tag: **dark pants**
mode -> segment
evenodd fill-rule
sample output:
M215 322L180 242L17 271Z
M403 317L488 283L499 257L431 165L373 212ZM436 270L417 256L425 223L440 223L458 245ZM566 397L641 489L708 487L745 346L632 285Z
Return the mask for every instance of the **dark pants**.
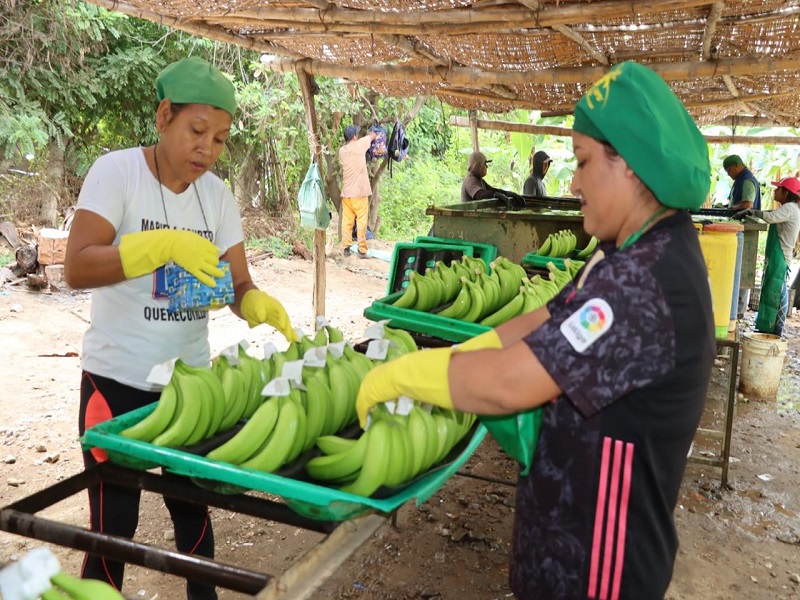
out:
M86 428L154 402L158 400L159 393L142 391L119 383L113 380L84 372L82 377L79 419L79 434L83 434ZM91 530L132 538L138 526L140 495L140 490L121 487L102 482L89 488ZM214 537L207 506L181 501L164 496L164 501L173 522L177 551L210 558L214 558ZM118 590L122 588L125 563L94 555L86 554L81 576L87 579L96 579L108 582ZM217 600L215 586L197 582L187 582L187 599L192 600ZM88 468L106 460L105 453L100 449L94 448L83 453L84 464Z

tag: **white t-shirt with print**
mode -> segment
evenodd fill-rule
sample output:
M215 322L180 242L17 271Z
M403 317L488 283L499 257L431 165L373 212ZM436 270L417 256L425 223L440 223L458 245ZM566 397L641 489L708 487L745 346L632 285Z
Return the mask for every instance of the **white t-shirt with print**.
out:
M142 390L157 390L145 380L154 365L179 356L191 365L206 365L210 359L208 336L208 315L204 310L172 314L168 312L168 299L153 299L153 275L150 274L92 290L91 323L83 339L82 369ZM210 173L205 173L183 193L176 194L160 184L148 168L142 148L137 147L113 152L100 157L89 170L80 193L77 208L95 213L107 220L117 230L114 244L118 245L122 235L146 230L166 228L193 230L214 242L222 254L243 240L241 221L233 195L222 180Z

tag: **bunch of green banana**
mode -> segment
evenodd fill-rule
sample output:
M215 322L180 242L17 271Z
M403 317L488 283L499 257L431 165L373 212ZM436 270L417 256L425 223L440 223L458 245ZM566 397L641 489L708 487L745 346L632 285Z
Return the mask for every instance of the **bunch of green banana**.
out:
M538 256L565 257L574 251L576 247L577 239L573 231L565 229L549 235L536 253Z
M409 284L403 294L394 302L392 306L427 312L452 301L458 294L461 287L460 280L465 276L474 281L476 277L476 270L486 273L486 263L481 259L464 255L460 261L452 260L450 266L446 266L442 261L437 261L433 268L427 268L423 275L413 271L409 277Z
M103 581L88 579L81 579L67 574L62 571L49 578L53 586L41 594L42 600L124 600L124 597L109 584Z
M374 412L371 426L356 440L330 436L319 437L317 445L324 455L308 460L306 470L312 478L333 485L341 486L342 491L368 497L382 486L394 486L406 483L444 459L460 439L468 432L475 420L474 415L437 409L429 413L416 403L408 416L391 415L383 406Z
M595 236L592 236L584 249L583 249L576 254L576 258L581 259L585 259L591 256L597 246L598 240Z
M134 425L122 431L121 435L134 439L168 447L187 446L195 444L216 434L220 429L225 415L226 403L222 384L213 370L201 367L192 367L181 360L177 360L171 379L163 389L155 408L149 415Z
M397 329L384 325L383 331L384 339L386 339L393 344L399 349L401 354L418 350L416 343L412 336L406 331L402 329Z

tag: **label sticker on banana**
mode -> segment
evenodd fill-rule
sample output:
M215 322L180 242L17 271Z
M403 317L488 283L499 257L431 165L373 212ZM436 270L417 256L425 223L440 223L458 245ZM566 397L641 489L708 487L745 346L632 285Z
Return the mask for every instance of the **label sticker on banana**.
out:
M265 359L269 359L275 354L279 352L277 348L273 342L269 341L263 344L263 348Z
M384 360L388 354L390 343L388 339L374 339L369 342L366 353L366 356L371 359L378 360Z
M415 401L411 398L407 396L401 395L394 401L389 401L384 403L390 414L393 414L405 416L409 415L415 405Z
M389 323L389 319L385 319L374 323L368 326L364 332L364 336L370 339L384 339L384 326Z
M310 367L325 367L327 358L327 346L320 347L311 348L304 353L303 360L304 365Z
M264 396L288 396L291 390L291 380L284 377L276 377L266 384L261 393Z
M301 360L291 361L284 363L280 377L285 378L297 383L302 383L302 370L304 362L301 358Z
M175 365L178 359L177 357L154 366L153 366L146 379L147 382L157 385L166 386L169 382L175 369Z
M240 344L239 343L223 348L218 355L227 359L230 365L235 366L239 365L240 360L239 357L239 348Z
M329 343L327 347L329 353L335 358L338 359L343 355L345 351L346 341L342 341L338 342Z

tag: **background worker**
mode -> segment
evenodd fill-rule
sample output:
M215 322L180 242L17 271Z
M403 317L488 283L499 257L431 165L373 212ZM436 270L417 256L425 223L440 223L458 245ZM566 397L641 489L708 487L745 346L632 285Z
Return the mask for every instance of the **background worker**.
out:
M233 194L220 179L209 171L224 148L237 104L233 85L221 72L202 59L193 57L168 65L156 78L156 127L159 138L155 145L114 151L99 158L89 170L80 193L66 251L65 279L73 289L92 289L91 323L83 339L79 431L157 401L161 388L147 381L151 367L177 357L194 366L210 366L207 311L168 314L169 299L154 293L154 281L170 260L211 286L223 274L218 265L220 258L229 262L236 297L231 309L252 327L267 322L289 339L297 339L283 305L255 286L248 271L240 217ZM138 525L140 491L102 483L89 489L91 530L132 538ZM177 550L213 559L214 539L207 506L164 498L174 525ZM81 577L107 581L120 590L123 583L124 563L87 553ZM192 600L216 599L217 593L211 584L187 582L187 596ZM107 460L105 452L97 447L83 454L86 468Z
M761 210L761 199L760 184L750 170L746 168L740 156L736 155L729 155L723 161L723 167L733 182L728 198L729 204L728 209L741 210L751 208L755 210ZM742 319L748 303L750 291L748 288L740 288L737 303L737 318Z
M800 181L795 177L787 177L771 184L775 186L774 198L779 208L769 211L746 209L736 214L733 218L740 218L751 214L769 223L765 252L765 262L758 311L755 323L755 330L781 336L784 328L785 320L789 307L787 280L800 230Z
M703 410L715 354L714 326L708 276L696 231L686 209L697 209L706 199L711 181L706 141L679 100L655 71L630 61L614 65L576 105L572 138L577 165L570 191L580 200L586 232L602 242L575 279L544 307L523 315L454 348L422 350L375 367L364 377L356 403L362 426L371 407L403 395L432 404L485 415L514 415L542 405L542 423L529 474L519 476L511 555L510 584L516 598L528 600L568 600L608 598L623 600L662 600L669 584L678 544L673 514L690 446ZM520 431L525 441L532 445L534 431Z
M729 176L734 181L729 195L729 204L728 208L738 210L750 208L757 210L761 210L761 198L760 185L758 181L751 171L745 166L743 161L739 155L729 155L723 161L723 167Z
M524 207L524 199L519 195L513 192L496 188L488 184L484 179L487 173L490 162L483 153L477 151L470 154L468 158L467 173L461 187L461 202L466 202L494 198L502 200L508 209L518 210Z
M542 151L536 151L532 158L532 168L531 173L526 179L523 186L523 196L547 197L547 192L543 180L550 167L552 160L546 152Z
M359 136L360 126L350 125L345 128L344 135L346 143L339 149L339 159L341 164L343 185L341 195L342 217L342 233L341 244L343 256L350 256L353 241L352 234L354 223L357 231L358 258L368 258L367 231L369 204L369 197L372 193L366 159L366 153L376 136L374 132L370 132L363 138Z

